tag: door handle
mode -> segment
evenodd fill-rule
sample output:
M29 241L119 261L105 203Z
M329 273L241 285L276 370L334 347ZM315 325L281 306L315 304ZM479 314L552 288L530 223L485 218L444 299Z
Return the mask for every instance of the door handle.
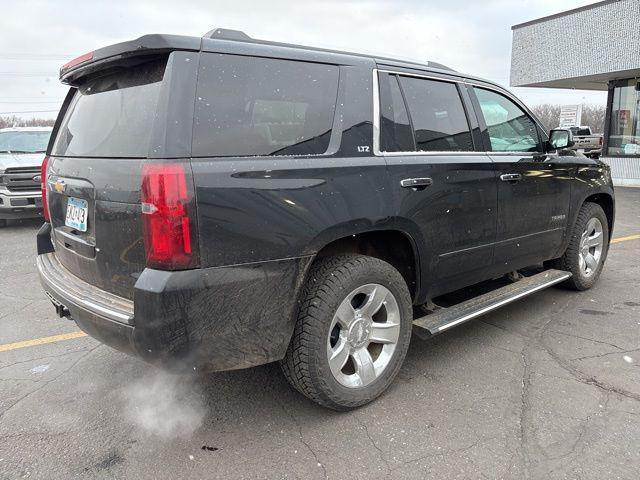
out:
M500 175L500 179L503 181L508 182L517 182L521 180L522 179L522 175L518 173L510 173L508 174L504 174Z
M407 178L409 179L404 179L400 181L401 187L406 188L413 188L419 190L421 190L432 185L433 182L431 178Z

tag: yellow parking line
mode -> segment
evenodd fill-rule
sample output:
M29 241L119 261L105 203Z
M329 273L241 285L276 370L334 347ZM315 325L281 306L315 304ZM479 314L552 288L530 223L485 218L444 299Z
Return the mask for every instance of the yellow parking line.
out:
M74 332L46 337L6 344L0 344L0 352L12 350L34 346L68 340L87 336L87 334L81 331Z
M635 234L637 235L631 235L629 236L616 238L612 239L610 243L612 244L633 240L640 240L640 234Z

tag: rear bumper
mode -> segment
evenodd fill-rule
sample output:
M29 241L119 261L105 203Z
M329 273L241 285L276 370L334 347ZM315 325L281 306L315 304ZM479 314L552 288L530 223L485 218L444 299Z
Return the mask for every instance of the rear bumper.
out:
M133 302L103 291L84 282L69 272L62 266L53 253L38 255L36 262L40 280L46 294L54 305L59 316L73 319L83 331L102 342L124 352L136 355L137 353L133 340Z
M101 342L169 370L178 371L198 369L213 370L228 370L248 367L279 360L284 356L293 331L295 306L299 287L312 258L306 257L233 266L172 272L145 269L136 282L133 301L116 296L88 284L72 274L57 260L54 253L44 253L38 256L37 265L43 287L61 316L69 316L84 331Z
M0 192L0 219L38 218L42 215L41 193L37 192L13 193L3 189Z

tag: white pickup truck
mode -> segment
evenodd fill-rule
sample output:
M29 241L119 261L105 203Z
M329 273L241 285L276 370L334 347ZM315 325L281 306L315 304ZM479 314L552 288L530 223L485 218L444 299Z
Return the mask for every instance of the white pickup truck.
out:
M573 134L574 145L572 149L583 152L587 156L593 158L597 158L601 155L603 144L603 134L593 134L591 128L588 126L574 126L576 127L569 127Z
M52 129L51 127L15 127L0 129L0 227L5 226L8 219L32 218L41 216L42 212L41 189L41 166Z

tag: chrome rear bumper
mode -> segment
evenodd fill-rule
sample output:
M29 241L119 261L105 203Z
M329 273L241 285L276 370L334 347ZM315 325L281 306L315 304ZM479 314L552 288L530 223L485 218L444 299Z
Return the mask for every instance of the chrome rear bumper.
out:
M37 266L41 282L45 291L57 308L61 306L66 308L70 313L73 319L75 310L80 309L109 320L132 325L134 316L134 306L133 301L110 293L91 285L72 274L59 262L54 253L48 253L37 256Z

